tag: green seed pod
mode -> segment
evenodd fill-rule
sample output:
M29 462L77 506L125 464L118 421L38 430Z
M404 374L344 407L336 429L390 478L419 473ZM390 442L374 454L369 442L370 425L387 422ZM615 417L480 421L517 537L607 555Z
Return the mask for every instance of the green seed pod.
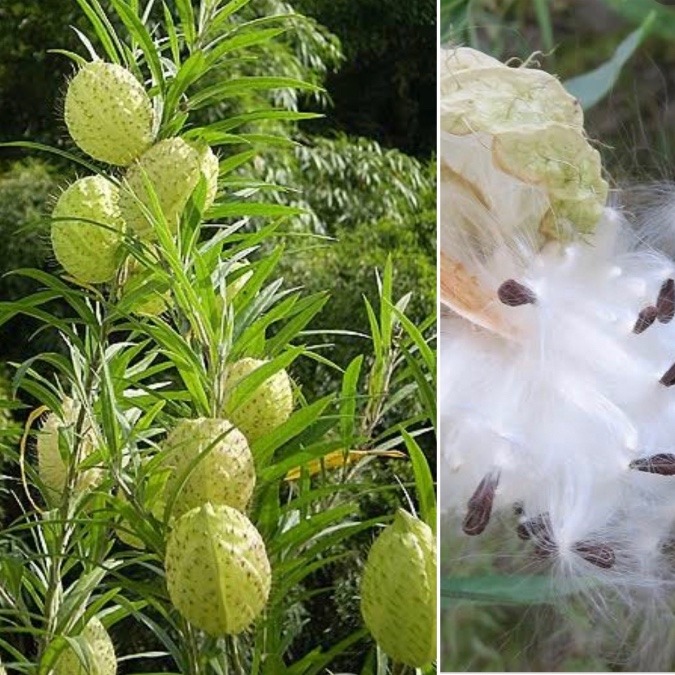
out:
M177 520L168 538L165 563L168 592L174 606L191 623L213 636L220 636L239 633L248 627L262 612L267 602L271 583L271 571L262 537L245 515L228 506L215 506L207 503L190 511Z
M151 211L151 200L145 186L146 178L151 184L172 233L176 231L181 216L202 174L207 182L205 205L205 210L212 204L217 192L218 161L209 147L189 143L178 137L160 141L141 156L128 170L126 176L128 190L122 190L120 201L123 216L129 226L141 237L150 238L154 237L152 224L148 221L139 205L137 199Z
M113 644L109 635L102 623L95 617L88 622L81 635L86 644L86 651L90 659L91 668L86 668L81 662L76 652L68 645L59 656L53 670L54 675L117 675L117 662Z
M82 67L70 82L65 101L65 120L72 138L81 149L95 159L114 165L126 166L148 148L154 140L154 114L151 102L144 88L131 73L120 65L96 61Z
M77 422L80 410L80 405L67 397L62 401L62 414L49 413L37 437L38 472L42 481L50 491L60 495L63 491L66 484L68 467L61 457L59 450L59 429L74 426ZM93 423L85 418L79 449L80 456L82 462L97 449L98 445L97 431ZM103 470L96 468L89 468L78 473L74 489L81 492L94 487L103 479Z
M288 419L293 409L293 394L290 378L284 369L278 371L259 386L248 400L235 408L231 408L226 401L225 408L225 414L246 437L251 443L274 430ZM229 367L226 378L226 387L231 388L258 368L266 363L266 361L250 358L245 358L236 362Z
M145 268L134 258L130 258L127 264L127 271L126 278L122 287L122 299L132 293L137 293L139 299L134 302L130 309L134 314L149 316L157 316L167 311L172 300L171 294L168 290L164 292L157 290L153 283L156 277L152 270Z
M256 478L253 460L247 441L243 434L228 421L223 419L198 418L182 420L167 438L163 446L168 452L166 463L172 470L167 486L167 494L172 495L180 486L180 482L198 456L204 455L191 470L173 505L172 516L178 517L190 510L207 502L217 505L226 505L239 510L245 510L252 495Z
M116 273L119 262L119 251L124 225L119 206L119 191L113 183L101 176L90 176L76 181L65 190L58 200L52 214L51 239L56 258L68 273L81 282L92 283L102 283L110 280ZM93 221L101 225L86 221Z
M399 509L392 524L384 529L371 548L364 570L361 587L361 611L366 625L382 649L393 659L412 667L423 667L436 658L436 545L434 534L426 524L404 511Z

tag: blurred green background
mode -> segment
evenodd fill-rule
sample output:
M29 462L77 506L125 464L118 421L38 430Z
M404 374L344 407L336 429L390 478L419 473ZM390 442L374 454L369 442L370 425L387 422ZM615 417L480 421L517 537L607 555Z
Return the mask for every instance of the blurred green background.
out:
M441 44L471 46L505 61L523 62L532 59L547 71L556 74L584 105L587 134L601 154L610 185L622 191L622 201L630 208L633 199L643 193L634 186L675 179L675 3L646 0L441 0ZM579 672L632 671L632 658L641 646L630 639L631 619L617 616L617 633L611 634L591 622L583 608L572 603L562 608L543 603L536 605L460 600L448 593L443 602L441 657L442 670L511 672L524 671ZM515 524L503 523L481 542L466 541L455 519L446 516L441 527L441 575L445 578L473 577L488 580L491 575L512 575L532 570L520 543L509 534ZM657 649L672 655L672 645L660 644ZM661 663L662 670L672 671L675 662Z

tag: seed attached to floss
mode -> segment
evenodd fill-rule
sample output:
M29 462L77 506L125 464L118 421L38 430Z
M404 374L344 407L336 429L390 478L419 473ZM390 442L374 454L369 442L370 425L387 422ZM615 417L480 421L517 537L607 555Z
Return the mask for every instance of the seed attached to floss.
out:
M603 544L597 544L590 542L579 542L574 545L574 551L584 559L591 564L602 569L611 569L615 563L615 554L613 549L609 545Z
M653 324L657 317L658 311L656 307L652 306L648 306L640 311L633 329L633 334L640 334L642 333Z
M520 523L517 528L517 535L522 540L548 538L548 533L550 530L550 524L547 516L541 515Z
M152 104L143 86L128 70L117 64L94 61L83 66L71 81L65 99L65 121L71 136L80 149L95 159L114 165L126 166L148 148L154 141L154 114Z
M473 536L480 534L484 531L488 524L490 519L496 491L499 481L499 475L492 473L487 475L482 479L469 501L467 513L464 520L462 528L465 534Z
M89 654L91 668L87 668L83 665L74 649L70 646L65 647L59 656L53 670L54 675L117 675L117 661L113 644L109 635L100 620L94 617L89 622L82 632L80 637L85 641Z
M103 283L112 279L118 268L118 254L125 225L119 208L119 189L102 175L84 177L76 181L61 194L52 213L51 240L55 256L66 272L82 283Z
M675 362L663 375L660 379L660 383L667 387L669 387L675 384Z
M238 634L248 627L262 612L267 602L271 584L271 570L264 543L259 532L244 514L228 506L217 506L207 503L190 511L177 520L168 538L165 561L166 579L170 599L178 611L196 627L215 637Z
M366 625L382 650L394 660L414 668L421 668L432 662L436 655L436 541L431 528L422 521L399 508L392 524L383 530L371 547L364 569L361 585L361 612Z
M629 468L643 472L667 476L675 475L675 454L665 453L661 453L644 458L640 458L631 462Z
M526 286L512 279L510 279L501 284L497 292L500 301L505 305L513 307L529 304L536 304L536 297L532 290Z
M662 285L659 293L656 305L658 320L662 323L669 323L675 316L675 281L672 279L667 279Z

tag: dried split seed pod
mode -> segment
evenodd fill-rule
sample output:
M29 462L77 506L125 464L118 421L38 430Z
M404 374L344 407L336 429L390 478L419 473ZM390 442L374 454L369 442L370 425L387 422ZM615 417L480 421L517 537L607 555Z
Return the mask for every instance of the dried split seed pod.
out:
M80 638L84 641L83 650L89 661L90 668L85 667L72 647L68 646L61 652L54 667L54 675L117 675L117 662L113 644L109 635L100 620L94 617L89 622L82 632Z
M52 213L51 240L56 258L66 271L81 282L92 283L103 283L112 279L119 265L119 251L124 225L119 206L119 190L113 183L102 176L89 176L76 181L65 190L59 198Z
M177 520L168 538L165 563L167 584L171 601L179 612L194 625L213 636L242 633L261 613L267 603L271 582L271 571L262 537L245 515L228 506L214 506L208 503L190 511Z
M279 370L260 385L246 402L236 407L232 407L226 403L224 412L243 433L251 443L274 430L288 419L293 409L293 393L290 378L285 370ZM250 358L244 358L231 365L227 374L226 387L231 388L258 368L266 363L266 361Z
M82 150L95 159L114 165L126 166L148 148L154 140L154 114L151 102L143 86L128 70L117 64L96 61L84 65L70 82L65 101L65 122L74 141Z
M393 523L382 532L371 548L364 570L361 588L361 610L367 627L382 649L392 658L411 667L422 667L433 661L436 654L436 544L434 535L426 524L402 510L398 510Z
M171 467L171 474L167 486L168 496L179 490L171 515L178 517L190 510L207 502L217 505L226 505L239 510L245 510L252 495L256 479L253 459L246 439L243 434L228 421L223 419L198 418L182 420L167 438L163 446L168 452L166 465ZM180 485L186 475L185 483ZM196 464L193 463L203 455Z

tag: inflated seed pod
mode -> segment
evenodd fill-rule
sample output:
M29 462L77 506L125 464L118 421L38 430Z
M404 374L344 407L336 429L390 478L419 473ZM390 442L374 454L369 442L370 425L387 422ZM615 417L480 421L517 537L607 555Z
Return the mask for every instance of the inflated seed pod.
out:
M176 137L160 141L143 154L128 170L126 175L127 189L121 191L120 203L122 214L129 227L143 238L153 238L153 227L138 202L142 204L152 212L150 195L146 189L146 179L151 184L170 230L175 233L182 214L192 193L199 182L200 176L204 175L206 182L205 209L212 204L217 192L218 161L209 146L190 143L180 138Z
M83 649L90 660L90 668L85 667L80 660L76 652L68 645L59 656L53 670L54 675L117 675L117 661L112 640L100 620L94 617L89 622L81 633L81 637L85 643Z
M288 419L293 409L293 393L290 378L284 369L278 371L259 386L248 400L241 405L234 407L225 402L225 414L246 437L251 443L274 430ZM266 363L266 361L252 358L244 358L232 364L228 369L226 379L226 387L230 389L258 368Z
M399 510L392 524L384 529L372 546L363 573L361 588L361 610L365 624L383 651L395 660L412 667L422 667L433 661L436 655L436 544L434 535L426 524L403 510Z
M62 413L58 415L52 412L47 415L41 430L37 436L38 473L41 479L50 492L61 494L66 484L68 467L62 458L59 449L59 428L74 427L79 415L80 405L67 397L62 401ZM85 418L79 449L82 462L98 448L98 437L94 422ZM84 491L96 486L102 480L104 475L102 470L98 468L89 468L78 472L74 488L78 491Z
M264 609L270 592L271 572L263 540L256 528L242 513L228 506L214 506L209 503L190 511L177 520L168 538L165 563L168 592L174 606L191 623L214 637L240 633L253 623Z
M199 418L181 420L163 444L163 450L168 451L166 463L171 469L166 493L170 495L180 489L172 509L172 516L178 517L190 510L207 502L217 505L226 505L243 511L248 504L254 489L256 478L253 460L247 441L243 434L228 421L223 419ZM200 456L204 456L193 467L181 487L181 482L194 461Z
M100 175L78 179L61 194L52 213L51 240L55 256L67 272L81 282L94 283L103 283L113 278L120 264L119 251L125 226L121 214L119 203L119 190L112 182Z
M151 101L142 85L128 70L117 64L94 61L83 66L69 84L65 100L65 122L74 141L81 149L95 159L114 165L126 166L148 148L154 141L154 114Z

